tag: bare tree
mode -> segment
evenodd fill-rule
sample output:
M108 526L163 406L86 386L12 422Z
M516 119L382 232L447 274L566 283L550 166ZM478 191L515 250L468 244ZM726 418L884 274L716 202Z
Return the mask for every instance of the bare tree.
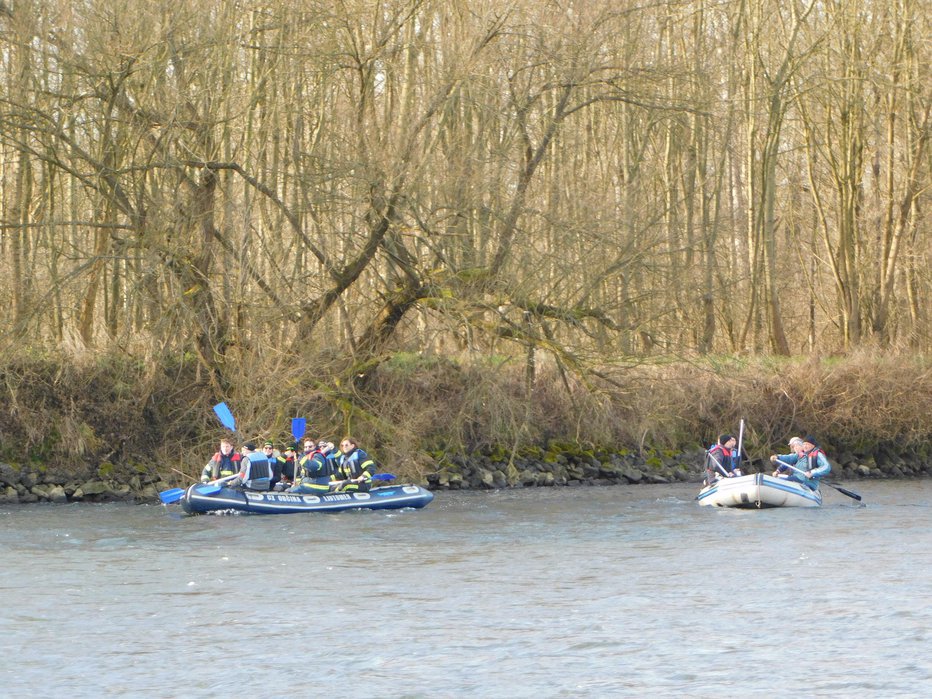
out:
M401 348L447 349L521 356L531 385L542 354L578 373L621 357L664 353L827 350L869 343L928 345L929 229L921 213L930 182L927 14L918 0L818 3L766 0L684 3L392 0L376 3L275 0L247 5L194 0L167 6L124 0L116 4L93 1L2 4L0 131L0 292L12 312L1 322L6 336L142 355L194 356L208 380L222 390L245 363L304 366L311 357L341 356L346 379Z

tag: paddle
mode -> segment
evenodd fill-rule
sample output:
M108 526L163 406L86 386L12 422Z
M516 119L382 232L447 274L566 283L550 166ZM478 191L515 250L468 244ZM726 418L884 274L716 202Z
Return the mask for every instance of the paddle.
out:
M224 426L232 432L236 431L235 424L235 420L230 410L223 401L213 406L213 411ZM173 488L159 492L159 498L163 504L171 504L179 501L183 496L185 488ZM210 485L232 479L234 476L224 478L212 481Z
M224 402L221 402L212 407L218 418L223 425L232 432L236 432L235 420L230 410Z
M862 497L856 493L855 493L832 483L821 481L820 482L833 488L839 492L858 501L862 501ZM783 466L785 466L805 476L805 472L791 464L778 459L775 461Z
M733 465L736 464L738 465L733 468L733 471L738 471L737 475L741 475L740 467L740 463L742 451L742 447L744 427L744 421L743 417L740 421L739 432L739 436L737 446L737 458L733 461Z
M292 435L297 446L306 432L306 420L302 417L296 417L292 419L291 426ZM296 449L293 461L293 466L292 483L297 483L299 479L298 476L298 452Z
M371 480L376 481L384 481L393 480L397 477L393 474L387 473L379 473L371 476ZM335 481L330 484L332 488L334 488L333 492L337 492L350 481L348 480L344 480L342 481Z
M239 474L234 474L208 483L199 488L197 492L203 495L210 495L219 492L222 488L221 484L232 479L236 478Z
M725 470L720 462L710 453L708 455L710 459L714 462L721 472L725 477L731 477L729 473Z
M183 488L173 488L159 492L159 498L163 504L171 504L180 500L186 490Z
M172 488L159 493L159 498L163 504L171 504L180 501L187 488ZM203 486L198 492L206 495L213 494L220 491L222 487L220 484L237 477L238 473L223 478L211 481Z

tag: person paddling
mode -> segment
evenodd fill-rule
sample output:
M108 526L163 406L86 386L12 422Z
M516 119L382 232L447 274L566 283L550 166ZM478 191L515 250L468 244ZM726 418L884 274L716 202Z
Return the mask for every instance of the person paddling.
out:
M262 452L256 450L256 445L252 442L246 442L243 447L243 454L240 462L241 466L238 476L229 483L228 487L242 487L249 490L266 491L270 489L272 470L271 464L267 456Z
M706 486L724 477L734 477L743 475L740 469L740 456L736 449L737 441L735 437L727 433L719 436L718 442L710 448L706 454Z
M771 461L779 465L777 471L789 470L793 471L787 479L802 483L813 490L818 490L820 483L820 479L831 472L831 465L824 451L819 447L815 437L808 434L803 440L799 451L791 455L771 455Z
M805 452L802 437L794 436L789 439L788 445L792 450L790 454L776 455L771 455L770 461L778 466L771 474L776 477L784 478L788 478L790 469L785 464L790 463L790 457L794 457L794 461L800 459Z

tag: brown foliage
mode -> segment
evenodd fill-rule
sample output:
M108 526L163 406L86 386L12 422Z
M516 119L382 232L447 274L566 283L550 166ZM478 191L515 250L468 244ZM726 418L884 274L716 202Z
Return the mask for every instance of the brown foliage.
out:
M749 364L736 360L627 367L585 383L549 365L539 366L529 392L524 365L518 362L456 362L449 358L400 354L367 369L361 382L341 381L332 360L290 368L250 366L254 377L221 398L184 363L158 369L106 358L82 366L48 360L17 360L0 367L8 398L0 409L0 458L11 463L30 462L84 476L104 462L138 473L177 471L192 479L226 432L210 411L211 404L225 399L237 418L238 438L270 438L282 442L290 440L290 417L307 417L309 437L353 435L386 469L408 477L422 477L440 456L500 450L510 454L556 442L577 443L584 448L691 450L712 442L718 433L737 431L740 418L745 420L744 445L753 458L781 448L790 434L815 434L830 452L870 453L879 448L924 454L932 435L932 372L925 361L916 357L859 355L837 360Z

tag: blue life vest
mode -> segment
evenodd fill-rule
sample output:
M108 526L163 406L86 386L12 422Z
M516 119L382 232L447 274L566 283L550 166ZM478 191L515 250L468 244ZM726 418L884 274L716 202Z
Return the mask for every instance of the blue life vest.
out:
M269 490L271 483L272 468L268 458L264 453L258 452L253 452L246 455L246 459L247 463L244 464L244 471L243 484L247 489L256 490Z

